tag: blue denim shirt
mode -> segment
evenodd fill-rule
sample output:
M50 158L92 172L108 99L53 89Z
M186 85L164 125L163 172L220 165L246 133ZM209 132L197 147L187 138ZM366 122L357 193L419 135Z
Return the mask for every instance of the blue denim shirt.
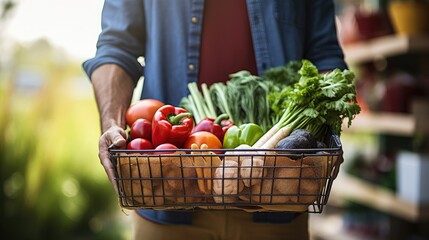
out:
M98 39L96 56L84 62L83 67L89 77L100 64L115 63L125 69L135 82L144 75L142 98L154 98L169 104L178 105L182 97L188 95L187 83L197 81L199 65L199 56L204 8L204 0L105 0L102 15L102 31ZM329 70L335 68L346 68L342 51L337 41L334 4L332 0L247 0L247 7L255 52L258 74L262 74L266 70L271 67L283 65L292 60L307 59L311 61L321 70ZM160 211L145 210L140 212L147 218L166 223L190 223L190 212ZM291 215L280 213L272 214L261 213L254 214L255 220L274 222L290 221ZM139 57L144 57L145 63L141 64L137 61Z
M88 76L99 66L106 63L115 63L123 67L136 82L140 77L144 76L142 98L155 98L169 104L178 105L182 97L188 94L187 83L197 81L199 65L199 54L204 6L204 0L106 0L104 6L102 14L102 31L98 39L96 56L84 62L83 66ZM247 0L248 11L254 46L258 73L261 74L270 67L283 65L291 60L308 59L314 63L320 70L328 70L336 67L345 68L342 51L337 40L334 13L334 3L330 0ZM146 64L141 65L137 59L143 56Z

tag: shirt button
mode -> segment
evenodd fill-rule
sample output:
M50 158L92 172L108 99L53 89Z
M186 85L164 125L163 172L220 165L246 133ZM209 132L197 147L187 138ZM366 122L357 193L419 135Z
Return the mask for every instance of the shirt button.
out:
M188 68L190 71L194 71L195 69L195 65L191 64L189 66L188 64Z
M191 18L192 23L197 24L199 21L197 17L192 17L192 20Z

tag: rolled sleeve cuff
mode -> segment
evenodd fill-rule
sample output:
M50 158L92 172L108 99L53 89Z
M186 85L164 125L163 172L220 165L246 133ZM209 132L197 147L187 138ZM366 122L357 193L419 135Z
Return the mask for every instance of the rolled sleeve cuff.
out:
M136 85L138 80L139 80L143 73L143 69L142 65L138 62L136 58L122 51L115 49L110 48L108 49L99 49L95 57L87 60L82 64L84 70L89 78L90 78L94 70L104 64L116 64L123 68L130 76Z

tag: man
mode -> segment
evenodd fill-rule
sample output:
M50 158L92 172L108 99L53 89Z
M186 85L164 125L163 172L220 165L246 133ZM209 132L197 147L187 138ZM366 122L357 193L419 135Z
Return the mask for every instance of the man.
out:
M101 119L102 134L99 143L99 157L111 182L114 178L113 166L109 159L108 146L112 144L121 148L126 146L125 113L129 106L134 88L138 79L144 75L142 98L154 98L168 104L178 105L182 97L188 95L187 84L191 82L205 83L209 85L214 82L228 80L228 74L243 70L260 75L269 68L284 65L291 60L308 59L322 71L328 71L334 68L345 68L342 51L337 40L333 2L329 0L151 0L105 0L102 18L102 32L99 37L96 56L83 64L85 70L92 81ZM162 211L144 210L135 215L134 239L308 239L308 214L272 213L251 213L228 211ZM145 61L144 67L136 60L143 56Z

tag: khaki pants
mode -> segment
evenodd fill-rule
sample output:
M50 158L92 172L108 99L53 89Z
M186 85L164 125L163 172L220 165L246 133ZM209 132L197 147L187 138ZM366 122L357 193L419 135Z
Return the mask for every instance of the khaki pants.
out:
M308 214L304 213L288 223L258 223L252 221L252 215L243 211L196 211L193 217L193 225L168 225L155 223L143 218L135 212L133 214L133 239L138 240L242 240L280 240L309 240L308 225Z

